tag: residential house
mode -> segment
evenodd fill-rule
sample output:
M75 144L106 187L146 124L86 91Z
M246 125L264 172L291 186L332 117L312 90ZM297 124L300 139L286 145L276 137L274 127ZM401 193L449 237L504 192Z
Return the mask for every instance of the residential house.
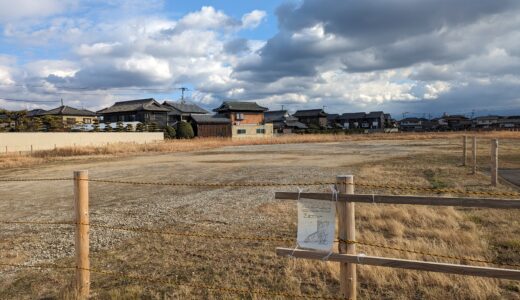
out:
M348 129L368 128L368 124L365 120L366 113L362 112L358 112L356 113L346 113L342 114L339 118L340 124L342 124L343 128Z
M102 122L107 123L117 122L121 121L126 122L139 122L145 124L150 124L155 123L158 127L162 128L167 125L167 116L170 109L163 106L153 98L149 98L147 99L143 99L117 102L110 107L98 111L97 113L102 116Z
M56 108L49 110L45 111L41 110L37 111L35 110L31 111L31 117L35 117L52 116L59 117L62 121L65 128L69 128L77 124L92 124L97 117L95 112L89 110L83 109L78 109L63 105Z
M505 117L499 120L499 127L505 129L511 129L520 128L520 116L507 116L509 117Z
M390 114L386 114L381 111L377 111L373 112L367 113L362 112L350 113L346 113L342 114L339 118L339 123L346 129L382 129L388 127L392 127L392 120Z
M326 128L327 126L327 113L325 113L323 109L312 109L308 110L299 110L294 113L293 116L297 118L299 122L303 123L304 124L310 128Z
M292 116L285 110L280 110L278 111L268 111L264 113L264 119L265 123L269 123L273 124L273 128L274 132L279 133L288 133L299 132L303 131L308 128L305 124L299 122L297 118Z
M342 128L342 126L340 120L340 115L338 114L327 114L327 127L330 128L334 129L335 128Z
M232 126L232 138L251 137L261 137L272 136L273 132L273 124L265 124L264 112L268 110L267 108L260 106L255 102L224 101L218 108L213 110L213 111L226 118L230 119Z
M449 115L445 114L442 116L443 122L443 123L447 123L447 126L449 130L457 131L470 129L472 123L470 119L462 115Z
M487 129L498 128L499 126L499 120L502 118L499 116L494 116L490 115L488 116L482 116L474 118L473 121L472 127L479 129Z
M189 117L190 124L191 122L194 132L195 136L202 137L232 137L232 127L231 120L227 117L220 115L198 114L194 114Z
M167 114L168 118L167 123L171 126L175 125L177 122L184 121L188 121L192 115L200 115L209 114L209 112L199 106L195 104L182 101L178 102L168 101L164 101L162 105L170 110Z
M432 126L432 122L429 120L425 118L419 118L412 117L408 118L405 118L399 121L399 126L401 131L412 131L417 132L426 131L430 130Z
M369 129L380 129L385 128L385 123L386 119L385 115L383 111L374 111L376 112L371 112L366 115L365 118L367 124L368 122Z

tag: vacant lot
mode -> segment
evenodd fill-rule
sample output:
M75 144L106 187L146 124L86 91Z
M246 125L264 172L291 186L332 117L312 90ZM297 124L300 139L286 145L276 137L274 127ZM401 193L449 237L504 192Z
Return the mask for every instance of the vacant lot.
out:
M460 167L460 139L437 139L433 140L405 140L351 141L331 143L240 146L184 153L158 154L119 158L87 157L40 165L36 168L16 169L3 172L1 177L22 178L70 177L73 170L88 169L91 178L142 181L213 183L295 182L334 181L337 174L355 174L355 181L382 184L399 184L483 190L515 191L510 184L491 189L487 172L489 161L489 144L485 140L479 145L479 174L470 176L468 167ZM168 235L146 234L91 228L91 263L93 268L168 279L174 283L260 289L310 295L339 296L338 267L332 263L279 258L274 255L275 246L295 246L290 242L244 241L198 238L182 238ZM273 200L275 191L297 190L293 187L200 188L111 184L91 182L90 186L91 200L91 223L218 235L296 237L296 203ZM455 256L466 256L502 264L520 264L520 225L517 211L382 205L357 205L358 240ZM367 299L520 299L520 285L516 282L362 266L358 268L360 297ZM52 182L0 182L0 220L71 221L73 205L71 181ZM0 262L24 264L53 263L73 265L73 228L65 225L48 226L34 225L0 225ZM240 294L175 285L157 284L102 274L92 274L92 296L99 299L141 298L152 299L175 298L277 298L258 294ZM0 267L0 299L69 298L74 277L70 270L37 270ZM501 146L502 167L520 168L520 140L503 140ZM368 254L463 263L459 260L447 260L377 248L359 246L359 251ZM358 189L362 192L395 193L400 191ZM329 186L316 186L305 189L327 191Z

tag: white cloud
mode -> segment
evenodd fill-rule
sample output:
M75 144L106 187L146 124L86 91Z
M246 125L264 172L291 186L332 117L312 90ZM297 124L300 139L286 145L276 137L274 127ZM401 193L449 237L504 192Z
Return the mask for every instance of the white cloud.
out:
M76 51L79 55L84 56L100 55L104 55L108 54L112 52L116 46L120 45L119 41L112 43L95 43L91 45L84 44L80 45Z
M48 76L53 75L61 77L72 76L80 69L76 62L64 60L38 60L25 64L24 67L25 71L32 77L44 78Z
M10 0L0 0L0 23L9 21L18 20L24 18L32 18L45 17L65 12L67 10L77 5L76 1L70 0L18 0L14 1Z
M260 25L263 20L264 20L266 16L266 12L261 10L254 10L249 13L243 15L241 19L243 28L255 28Z

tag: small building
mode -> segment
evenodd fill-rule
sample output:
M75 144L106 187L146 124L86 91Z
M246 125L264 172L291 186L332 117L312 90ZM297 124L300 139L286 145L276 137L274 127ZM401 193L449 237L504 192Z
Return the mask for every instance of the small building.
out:
M264 114L268 109L259 105L255 102L224 101L218 108L212 110L215 112L224 117L229 119L232 125L232 138L253 137L268 137L273 135L273 124L266 124Z
M520 128L520 116L507 116L509 117L505 117L499 120L499 127L505 129L511 129Z
M409 117L410 118L405 118L399 121L399 127L401 131L406 132L408 131L419 132L431 130L432 126L432 122L429 120L425 118L421 118Z
M78 109L63 105L62 106L49 110L45 111L41 110L39 112L31 111L31 117L37 117L52 116L59 117L63 121L64 127L69 128L77 124L92 124L97 117L95 112L88 110L82 109Z
M152 98L144 99L117 102L110 107L98 111L97 113L102 116L102 122L109 123L122 121L123 122L140 122L144 124L150 124L155 123L158 127L163 128L167 125L167 114L171 111Z
M470 119L462 115L449 115L445 114L442 116L443 122L444 123L446 123L449 130L457 131L470 129L472 123Z
M192 114L189 118L193 128L195 136L202 137L232 137L232 127L230 119L220 115L198 114Z
M355 113L345 113L340 116L339 119L340 124L342 124L343 128L348 129L368 128L368 124L365 120L366 113L362 112L357 112Z
M327 127L330 128L334 129L338 128L342 128L343 126L341 125L340 116L339 114L328 114L327 117Z
M479 129L489 129L498 128L499 126L499 121L502 117L498 116L494 116L490 115L491 116L482 116L474 118L473 121L472 127Z
M368 128L371 129L380 129L385 128L385 122L386 120L385 115L383 111L376 111L366 114L365 119L369 126Z
M273 124L273 129L275 133L288 133L301 132L308 128L305 124L299 122L297 118L292 116L285 110L281 110L277 111L268 111L264 113L265 123L269 123Z
M167 114L168 118L167 122L170 127L181 121L188 121L192 115L202 115L209 114L209 112L199 106L195 104L182 101L178 102L168 101L164 101L162 105L170 110Z
M310 128L312 127L319 128L326 128L327 126L327 113L325 113L323 109L312 109L308 110L300 110L296 111L293 115L294 117L298 118L298 121L304 124Z

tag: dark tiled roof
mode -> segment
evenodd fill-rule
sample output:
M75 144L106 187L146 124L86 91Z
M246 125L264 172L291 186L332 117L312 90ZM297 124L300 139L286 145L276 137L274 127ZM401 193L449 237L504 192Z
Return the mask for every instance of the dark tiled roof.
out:
M475 117L474 120L493 120L500 119L503 117L499 116L490 115L486 116Z
M361 119L366 117L366 113L362 112L359 112L355 113L345 113L341 115L340 119L346 120L353 119Z
M41 115L46 112L46 110L40 109L32 109L34 110L27 111L27 116L29 117L33 117Z
M149 99L144 99L125 101L116 102L115 104L110 107L98 111L98 113L104 114L111 113L127 112L146 111L151 111L166 112L171 111L164 107L153 98L147 98Z
M384 112L380 111L374 111L376 112L371 112L366 115L367 118L379 118L384 117Z
M187 103L168 101L164 101L162 105L172 110L172 112L186 113L201 114L205 114L209 113L209 112L197 105L192 103Z
M288 115L287 112L287 110L279 110L277 111L268 111L264 113L264 121L267 123L276 122L280 122L285 120Z
M312 109L310 110L299 110L294 113L293 116L298 117L325 117L328 115L322 110L324 109Z
M61 106L54 109L49 110L42 113L39 115L53 115L74 116L96 116L96 113L88 110L81 109L77 109L72 107L66 106Z
M220 115L206 115L200 114L202 115L193 114L195 115L191 115L191 117L196 123L203 124L230 124L231 120Z
M217 108L212 111L218 112L227 111L241 111L260 112L264 112L268 110L267 108L260 106L255 102L245 102L229 101L225 101Z
M289 120L285 122L285 123L287 127L294 127L300 129L307 129L308 127L304 124L300 122L292 120Z
M331 121L338 120L340 116L339 114L328 114L327 117L328 120Z
M417 122L421 121L423 122L428 121L428 119L422 118L408 117L410 118L406 118L399 121L402 122Z

